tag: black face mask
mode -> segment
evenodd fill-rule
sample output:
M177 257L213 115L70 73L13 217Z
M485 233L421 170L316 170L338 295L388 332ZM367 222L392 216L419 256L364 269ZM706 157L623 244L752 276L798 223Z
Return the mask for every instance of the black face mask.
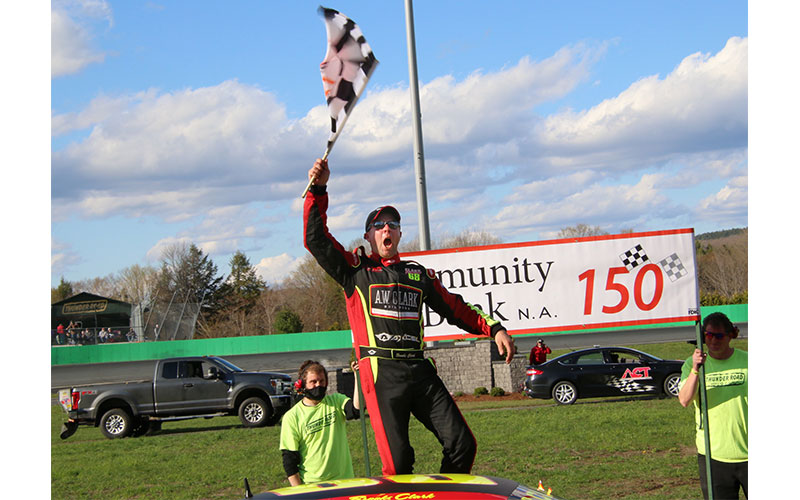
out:
M326 393L327 386L318 386L311 389L305 389L304 396L310 399L315 401L319 401L323 399Z

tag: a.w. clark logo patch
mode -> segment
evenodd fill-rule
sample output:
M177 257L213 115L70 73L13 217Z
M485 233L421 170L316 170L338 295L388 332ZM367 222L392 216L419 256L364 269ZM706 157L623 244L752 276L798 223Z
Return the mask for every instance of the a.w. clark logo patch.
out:
M403 284L389 284L387 285L374 285L370 286L370 314L374 316L398 319L404 319L419 320L422 290Z

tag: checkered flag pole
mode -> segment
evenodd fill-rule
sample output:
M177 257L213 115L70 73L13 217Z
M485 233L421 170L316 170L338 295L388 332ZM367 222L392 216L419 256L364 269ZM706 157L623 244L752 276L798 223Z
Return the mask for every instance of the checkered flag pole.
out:
M370 47L356 23L336 10L319 6L318 12L324 17L327 35L327 53L320 67L324 90L331 120L331 129L325 152L322 159L326 160L335 142L338 138L351 111L357 103L378 63ZM316 179L312 177L303 193L303 199Z

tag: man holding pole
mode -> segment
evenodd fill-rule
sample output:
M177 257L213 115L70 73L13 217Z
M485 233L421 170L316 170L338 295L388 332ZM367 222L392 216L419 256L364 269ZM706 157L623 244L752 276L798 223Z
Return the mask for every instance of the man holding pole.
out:
M514 342L499 322L445 289L433 271L415 262L401 260L398 250L401 235L399 212L392 206L378 207L366 217L364 238L369 242L371 251L368 255L362 246L350 253L329 233L327 226L328 195L325 187L331 173L326 160L318 159L307 175L314 182L304 203L304 238L306 247L325 271L341 285L345 294L348 316L353 334L353 341L360 367L360 380L385 475L408 474L413 471L414 452L409 440L409 421L412 414L432 432L444 448L440 473L470 473L476 452L476 441L453 399L437 374L432 362L423 356L424 304L451 323L473 334L492 338L509 363L515 352Z
M706 464L705 431L698 388L702 369L705 373L706 401L708 415L707 430L709 434L712 493L714 499L738 499L740 485L747 497L748 485L748 352L730 347L730 341L738 336L738 330L724 313L716 312L705 317L702 323L702 331L708 351L708 356L698 347L683 365L679 401L685 407L694 402L697 429L696 442L698 453L698 465L702 491L705 499L709 498Z

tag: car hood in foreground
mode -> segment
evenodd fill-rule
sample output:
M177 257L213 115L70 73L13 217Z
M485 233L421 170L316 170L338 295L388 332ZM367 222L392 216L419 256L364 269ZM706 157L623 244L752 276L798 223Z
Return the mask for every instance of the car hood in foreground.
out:
M543 489L530 488L515 481L502 478L464 474L413 474L402 475L347 479L276 489L254 496L255 500L277 499L332 500L350 500L354 498L376 500L394 500L429 499L433 500L534 499L559 499Z

